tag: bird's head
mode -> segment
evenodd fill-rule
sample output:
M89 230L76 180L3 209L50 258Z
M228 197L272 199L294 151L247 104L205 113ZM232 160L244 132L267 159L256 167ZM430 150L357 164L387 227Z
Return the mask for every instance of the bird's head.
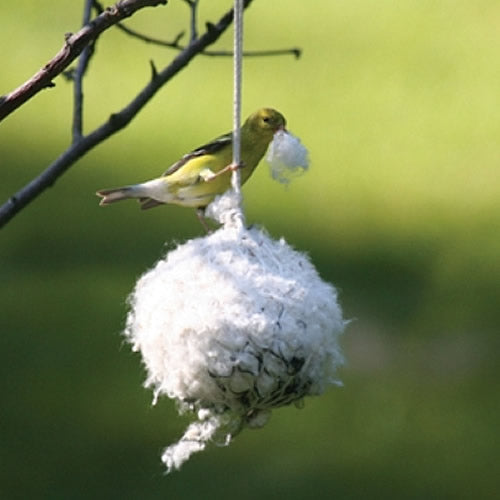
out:
M246 125L262 134L269 135L270 139L278 130L284 130L286 126L286 121L283 115L279 112L271 108L262 108L251 115L247 120L245 124Z

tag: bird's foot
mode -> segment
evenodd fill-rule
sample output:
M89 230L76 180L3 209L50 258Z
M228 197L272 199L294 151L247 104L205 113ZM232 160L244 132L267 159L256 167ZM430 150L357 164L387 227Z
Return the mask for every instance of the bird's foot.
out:
M236 171L237 170L245 167L245 163L241 161L239 162L241 163L235 163L233 162L225 168L227 168L232 171Z
M203 177L206 182L208 182L212 181L221 175L222 175L228 172L232 172L244 167L245 166L244 162L240 162L239 164L233 163L230 164L225 167L219 171L215 173L211 172Z
M205 209L203 208L199 208L196 210L196 214L202 226L208 235L212 233L212 231L208 225L205 216Z

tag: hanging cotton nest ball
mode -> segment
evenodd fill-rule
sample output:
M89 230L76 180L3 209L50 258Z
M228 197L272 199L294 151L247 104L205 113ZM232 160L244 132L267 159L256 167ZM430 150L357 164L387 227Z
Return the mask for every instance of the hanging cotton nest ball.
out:
M266 160L270 167L270 173L273 179L284 184L288 184L292 178L301 175L308 169L309 165L308 151L300 141L300 139L289 132L284 130L280 130L275 133L267 153Z
M257 228L247 229L237 222L237 202L233 194L227 194L213 204L209 213L225 225L207 236L191 240L170 251L139 279L130 298L130 307L125 334L135 350L140 352L147 371L146 386L154 389L155 399L163 394L177 402L181 412L192 411L198 417L188 428L179 442L166 448L162 456L168 470L178 469L194 452L204 449L209 440L225 445L244 427L261 427L266 423L272 409L293 403L299 404L305 396L321 394L329 384L337 384L336 369L342 362L338 339L345 326L335 288L321 279L307 256L294 250L284 240L274 241L262 230Z

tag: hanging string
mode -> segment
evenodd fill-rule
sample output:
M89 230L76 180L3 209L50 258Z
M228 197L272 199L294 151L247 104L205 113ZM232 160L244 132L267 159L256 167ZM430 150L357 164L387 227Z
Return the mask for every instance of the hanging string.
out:
M241 110L242 65L243 31L243 0L234 0L234 69L233 92L233 157L232 159L233 165L240 165L241 161L241 136L240 132ZM241 207L241 188L240 169L233 170L231 181L232 187L239 199L239 216L242 222L244 222L244 216Z

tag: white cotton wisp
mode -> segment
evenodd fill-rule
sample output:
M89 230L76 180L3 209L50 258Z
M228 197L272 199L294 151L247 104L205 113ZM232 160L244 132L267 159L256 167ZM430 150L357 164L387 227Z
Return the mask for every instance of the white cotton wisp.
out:
M308 151L300 141L300 139L287 131L281 130L276 132L267 152L266 159L269 165L272 178L283 184L288 184L292 178L301 175L308 169L309 165Z
M139 279L130 298L130 307L125 334L135 350L140 352L147 371L146 386L153 388L156 396L165 395L177 402L181 410L196 412L197 420L190 425L179 442L167 448L162 457L169 471L176 469L194 453L203 449L209 441L226 444L244 427L260 427L265 424L273 408L300 402L305 396L321 394L329 384L337 383L336 370L342 360L338 339L345 325L334 287L321 279L307 256L294 250L283 240L273 241L263 230L255 228L248 230L228 223L212 234L186 242L170 252Z

